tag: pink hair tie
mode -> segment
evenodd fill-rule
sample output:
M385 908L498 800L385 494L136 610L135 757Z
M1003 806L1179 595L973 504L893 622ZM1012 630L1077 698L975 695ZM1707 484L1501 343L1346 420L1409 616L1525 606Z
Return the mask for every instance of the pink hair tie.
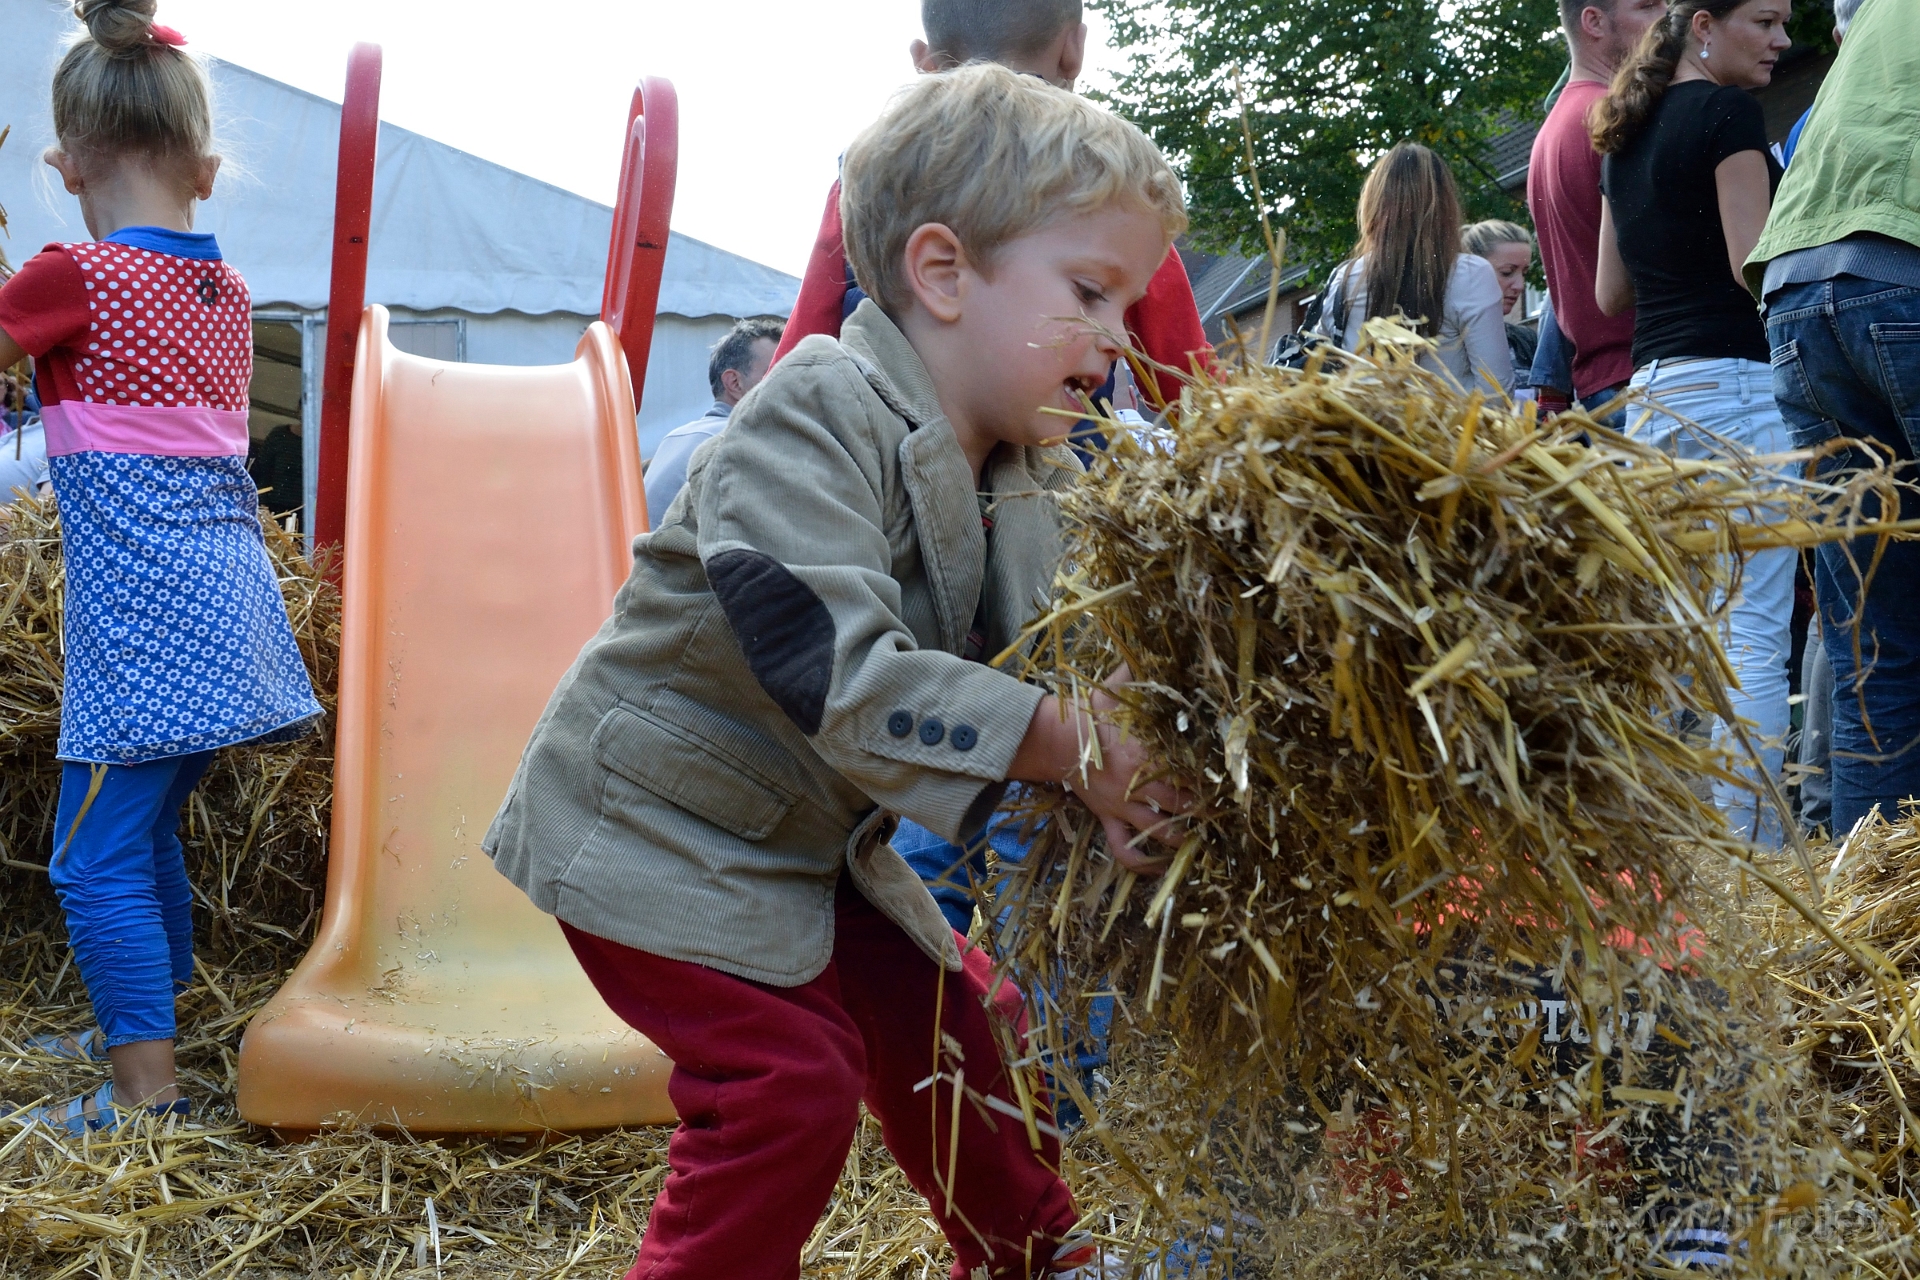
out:
M186 38L176 30L170 27L155 23L150 26L149 35L157 43L177 48L186 46L187 42Z

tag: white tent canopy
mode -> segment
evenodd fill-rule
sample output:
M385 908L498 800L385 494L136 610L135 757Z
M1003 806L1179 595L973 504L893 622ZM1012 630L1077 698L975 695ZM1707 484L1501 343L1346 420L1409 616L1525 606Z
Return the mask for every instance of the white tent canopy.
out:
M459 316L463 351L472 359L520 365L569 360L578 334L598 312L611 228L611 208L406 130L381 125L366 298L432 318ZM232 161L196 226L216 233L224 253L248 279L256 310L316 314L327 306L340 106L335 103L229 63L211 60L221 149ZM706 386L705 350L735 317L788 314L800 284L793 276L674 232L669 243L641 422L643 442L702 412L711 399ZM38 157L53 142L49 103L51 73L73 22L65 7L38 0L0 0L0 47L9 51L9 73L0 78L0 127L12 124L13 135L0 151L0 199L10 215L11 237L0 244L16 266L47 242L87 238L76 206Z

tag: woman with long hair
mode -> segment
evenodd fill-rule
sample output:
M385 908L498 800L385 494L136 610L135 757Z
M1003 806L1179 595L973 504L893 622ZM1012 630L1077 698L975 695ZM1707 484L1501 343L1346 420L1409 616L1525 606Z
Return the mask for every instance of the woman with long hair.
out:
M1368 317L1402 317L1423 335L1436 339L1439 351L1421 361L1466 388L1495 384L1504 392L1513 389L1514 373L1504 325L1501 285L1487 260L1461 251L1461 213L1455 180L1445 161L1425 146L1402 142L1380 159L1368 174L1357 207L1360 237L1351 258L1336 271L1322 308L1323 325L1339 346L1352 350Z
M1593 143L1602 156L1603 207L1594 297L1608 315L1635 308L1632 386L1645 389L1668 412L1638 412L1631 433L1687 458L1774 454L1787 448L1786 432L1773 398L1769 343L1741 271L1765 224L1780 170L1770 154L1761 107L1749 91L1768 85L1778 56L1788 47L1789 0L1672 0L1667 16L1650 28L1589 117ZM1778 777L1789 720L1787 671L1795 557L1790 549L1747 556L1723 637L1740 686L1731 692L1735 715L1749 722L1768 774ZM1715 782L1715 799L1735 831L1769 844L1781 839L1778 821L1757 778Z

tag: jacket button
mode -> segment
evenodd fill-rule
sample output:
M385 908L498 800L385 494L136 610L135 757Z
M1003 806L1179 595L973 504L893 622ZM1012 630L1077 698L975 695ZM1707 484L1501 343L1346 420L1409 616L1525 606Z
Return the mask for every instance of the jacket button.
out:
M907 710L897 710L889 716L887 723L888 733L897 738L905 738L913 731L914 718Z
M919 724L919 739L924 745L931 747L940 743L945 733L945 727L939 719L930 717Z
M969 725L961 724L954 727L950 735L950 743L955 750L963 752L970 751L977 744L978 734L975 728Z

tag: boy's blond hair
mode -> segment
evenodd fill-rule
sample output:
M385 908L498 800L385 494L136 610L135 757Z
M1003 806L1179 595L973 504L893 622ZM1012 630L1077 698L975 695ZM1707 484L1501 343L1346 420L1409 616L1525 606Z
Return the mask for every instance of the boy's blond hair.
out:
M886 311L897 314L913 300L904 265L906 242L919 226L939 222L952 230L975 265L990 272L995 253L1008 242L1065 214L1089 212L1115 202L1130 201L1158 217L1170 241L1188 224L1180 184L1160 152L1136 127L1062 89L995 64L976 64L922 78L901 93L845 154L841 202L845 253L861 288Z

